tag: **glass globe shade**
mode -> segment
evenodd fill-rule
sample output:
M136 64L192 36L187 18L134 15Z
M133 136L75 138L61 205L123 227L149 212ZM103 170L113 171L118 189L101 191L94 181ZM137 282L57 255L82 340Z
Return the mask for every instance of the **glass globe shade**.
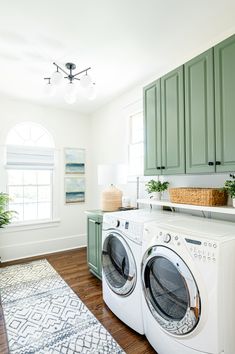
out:
M62 73L58 72L60 71L56 71L52 74L51 79L51 84L57 86L61 85L62 83L63 76Z
M92 86L92 80L90 76L86 74L87 75L83 75L80 79L80 84L82 88L86 89Z
M76 95L77 91L77 87L72 81L72 83L70 82L66 84L65 89L65 94L72 95L76 94L74 95Z
M77 88L75 84L73 83L68 83L65 88L65 97L64 95L65 100L68 104L72 104L75 103L77 96Z
M46 83L44 86L43 90L45 95L51 97L55 96L56 92L56 89L52 84Z
M96 97L96 92L94 84L93 86L88 89L87 92L87 98L90 100L94 100Z
M70 104L74 104L75 103L77 99L76 95L70 95L66 94L64 98L66 102L66 103Z

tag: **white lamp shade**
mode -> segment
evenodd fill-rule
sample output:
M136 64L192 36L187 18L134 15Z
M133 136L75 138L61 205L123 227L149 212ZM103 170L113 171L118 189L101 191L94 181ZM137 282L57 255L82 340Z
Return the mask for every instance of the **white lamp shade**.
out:
M103 165L98 165L98 184L101 185L115 185L126 184L127 180L127 166L123 164L101 164Z

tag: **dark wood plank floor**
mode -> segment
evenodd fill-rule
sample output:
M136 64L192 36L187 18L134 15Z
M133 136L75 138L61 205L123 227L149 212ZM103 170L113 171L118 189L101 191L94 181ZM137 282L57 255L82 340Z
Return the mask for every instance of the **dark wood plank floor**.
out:
M86 256L86 248L76 250L63 252L11 262L3 263L1 266L23 263L33 260L46 258L57 271L98 319L112 335L126 352L128 354L151 354L156 353L148 343L144 336L139 335L121 322L109 309L104 303L102 297L102 293L101 282L94 276L90 273L87 267ZM0 354L9 354L7 345L6 334L2 312L2 308L0 306Z

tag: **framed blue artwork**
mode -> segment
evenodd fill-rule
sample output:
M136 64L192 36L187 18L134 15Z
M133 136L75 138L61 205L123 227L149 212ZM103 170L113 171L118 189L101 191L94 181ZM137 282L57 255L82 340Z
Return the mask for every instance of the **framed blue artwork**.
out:
M66 148L64 149L65 153L64 155L65 157L65 174L78 174L80 175L85 174L85 149L75 148Z
M82 177L72 176L70 177L65 177L65 202L66 204L70 204L82 202L85 202L85 177Z

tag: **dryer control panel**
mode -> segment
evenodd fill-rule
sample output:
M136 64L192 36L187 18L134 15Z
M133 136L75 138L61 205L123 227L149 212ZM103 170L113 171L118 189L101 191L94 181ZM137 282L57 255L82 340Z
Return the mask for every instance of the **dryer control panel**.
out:
M218 248L218 244L216 241L202 238L203 239L198 239L197 237L186 235L179 234L168 231L162 231L164 230L158 232L156 239L158 244L172 245L177 252L177 248L179 248L185 245L194 259L205 262L211 262L213 263L217 261Z
M217 258L217 250L218 246L216 242L211 240L205 240L196 242L198 243L193 242L194 240L195 239L184 238L187 243L189 247L188 247L194 259L211 262L216 262Z

